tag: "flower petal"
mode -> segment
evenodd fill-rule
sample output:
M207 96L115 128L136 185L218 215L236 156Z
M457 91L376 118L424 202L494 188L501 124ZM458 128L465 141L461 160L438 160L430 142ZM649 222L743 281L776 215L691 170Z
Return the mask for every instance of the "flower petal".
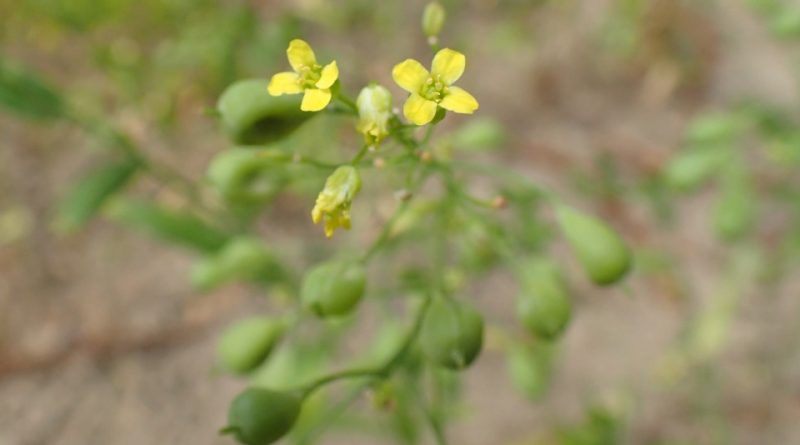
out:
M449 92L438 105L448 110L458 113L471 114L480 107L476 99L469 93L465 90L458 87L450 87Z
M338 78L339 74L338 67L336 61L332 61L332 62L325 66L322 70L320 79L316 82L316 87L322 89L327 89L331 87L335 82Z
M297 74L293 72L282 72L273 75L268 85L268 91L270 95L276 96L284 94L296 94L304 91L299 83L299 78Z
M436 113L437 105L435 102L428 100L417 94L412 94L406 101L404 105L404 115L408 120L417 125L424 125L432 121Z
M304 111L319 111L325 108L329 103L331 99L331 93L329 89L306 89L300 108Z
M315 55L308 43L300 39L295 39L291 41L287 50L287 56L291 66L297 73L304 67L313 67L316 63Z
M437 52L433 59L431 72L434 77L441 76L442 80L448 85L453 83L460 78L464 71L465 67L465 56L461 53L448 48L444 48Z
M422 85L429 77L429 73L418 61L411 59L406 59L406 60L394 66L392 73L392 77L399 86L405 90L413 94L418 93Z

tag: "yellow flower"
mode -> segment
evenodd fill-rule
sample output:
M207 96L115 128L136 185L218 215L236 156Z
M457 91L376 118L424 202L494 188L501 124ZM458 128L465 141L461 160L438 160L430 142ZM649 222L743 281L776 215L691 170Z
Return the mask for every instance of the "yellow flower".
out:
M287 52L288 59L294 71L284 72L273 75L268 86L269 93L274 96L285 94L297 94L305 92L301 105L301 111L319 111L326 107L331 99L331 87L339 77L338 68L335 60L324 66L318 64L314 53L308 43L299 39L295 39L290 42Z
M345 165L338 168L327 178L324 188L317 197L316 202L311 214L315 225L324 219L324 232L327 237L331 237L336 229L340 227L349 230L351 226L350 211L352 201L361 188L361 180L357 170L353 166Z
M384 86L373 84L362 89L357 99L357 105L359 116L359 121L356 127L358 131L364 135L365 141L368 145L375 146L379 144L389 133L388 126L388 122L391 116L392 99L391 94Z
M424 125L432 121L437 111L438 107L459 113L472 114L479 106L477 100L469 93L463 89L451 85L463 75L465 67L465 56L457 51L446 48L437 52L433 59L430 74L417 60L407 59L393 67L392 76L396 83L405 90L411 93L404 105L404 114L408 120L417 125Z

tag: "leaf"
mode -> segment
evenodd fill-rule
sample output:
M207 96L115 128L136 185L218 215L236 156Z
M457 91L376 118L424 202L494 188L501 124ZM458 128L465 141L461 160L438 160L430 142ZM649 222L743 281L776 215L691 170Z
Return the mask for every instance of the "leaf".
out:
M214 227L190 213L173 210L155 203L137 200L126 200L115 203L110 213L112 218L122 223L149 233L159 239L206 253L214 253L224 246L229 239L229 235Z
M62 201L59 210L59 224L67 230L75 230L82 226L95 215L105 202L116 193L123 189L129 182L141 165L136 161L127 159L99 166L77 182Z
M0 107L7 109L18 117L41 121L51 120L64 117L66 110L64 99L59 92L34 73L0 59Z

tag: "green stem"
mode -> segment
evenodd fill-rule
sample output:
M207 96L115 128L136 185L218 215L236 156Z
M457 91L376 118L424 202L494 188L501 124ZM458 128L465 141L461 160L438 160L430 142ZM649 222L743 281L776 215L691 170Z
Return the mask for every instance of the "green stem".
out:
M365 144L361 148L354 158L350 161L351 165L357 165L366 155L369 149L369 146Z
M353 113L356 114L358 113L358 108L355 102L344 94L340 92L337 96L337 100L340 102Z
M306 386L301 391L304 398L309 396L314 392L329 384L336 382L340 380L365 377L372 377L378 379L384 379L391 375L410 349L418 336L425 314L426 314L432 298L430 296L426 296L415 317L414 323L405 338L403 343L393 355L382 366L373 368L360 368L341 371L322 377Z

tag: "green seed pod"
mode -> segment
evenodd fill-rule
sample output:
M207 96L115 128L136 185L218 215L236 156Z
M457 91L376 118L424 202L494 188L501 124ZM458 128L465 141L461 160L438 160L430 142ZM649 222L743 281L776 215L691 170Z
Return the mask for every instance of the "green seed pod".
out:
M238 148L221 152L211 161L208 171L208 177L212 185L218 190L225 200L231 203L249 204L262 202L271 198L281 190L287 181L284 172L283 164L289 160L290 154L277 150L264 150L258 151L245 148Z
M571 318L571 306L566 281L560 269L552 262L546 259L540 259L532 264L527 275L522 278L522 289L517 301L516 313L522 324L535 335L546 340L554 340L562 335Z
M424 34L428 37L434 37L439 34L444 24L446 17L446 12L442 5L438 2L434 1L427 4L423 12L422 21L422 27Z
M262 241L256 238L248 237L238 237L228 242L217 254L208 257L196 264L192 271L191 281L195 288L206 291L211 290L227 282L238 280L243 280L266 285L273 284L286 278L286 271Z
M515 345L509 349L507 359L507 369L510 380L514 386L531 400L539 400L546 394L551 379L552 369L552 361L555 350L553 346L545 344L537 344L532 346L524 345Z
M263 79L250 79L237 82L229 86L220 97L217 107L221 117L221 121L225 131L236 144L249 145L265 144L284 138L313 115L309 113L303 113L300 108L301 95L291 95L273 96L268 93L267 89L268 81Z
M714 147L712 148L688 149L679 153L672 159L667 168L665 173L665 177L669 185L676 190L681 191L690 191L695 189L701 185L717 173L727 157L727 150L720 147Z
M218 352L220 363L226 370L236 374L246 374L260 366L268 357L285 330L284 322L267 317L253 317L238 322L227 328L221 336L218 345Z
M471 365L478 356L482 348L484 323L480 314L473 308L453 300L435 299L429 308L422 325L420 333L420 345L425 356L431 361L448 369L457 370L463 369Z
M302 399L293 393L281 392L260 388L248 388L237 396L230 405L228 416L228 426L220 431L224 434L233 434L237 441L246 445L266 445L274 443L289 432L297 421L302 405Z
M607 285L612 284L622 279L632 266L632 259L630 251L619 235L600 220L577 210L560 204L556 210L557 220L572 250L583 268L593 282L599 285Z
M317 315L321 317L341 316L349 314L353 310L363 297L366 285L366 270L361 262L349 260L335 260L318 265L306 274L303 280L301 291L301 297L304 305Z

